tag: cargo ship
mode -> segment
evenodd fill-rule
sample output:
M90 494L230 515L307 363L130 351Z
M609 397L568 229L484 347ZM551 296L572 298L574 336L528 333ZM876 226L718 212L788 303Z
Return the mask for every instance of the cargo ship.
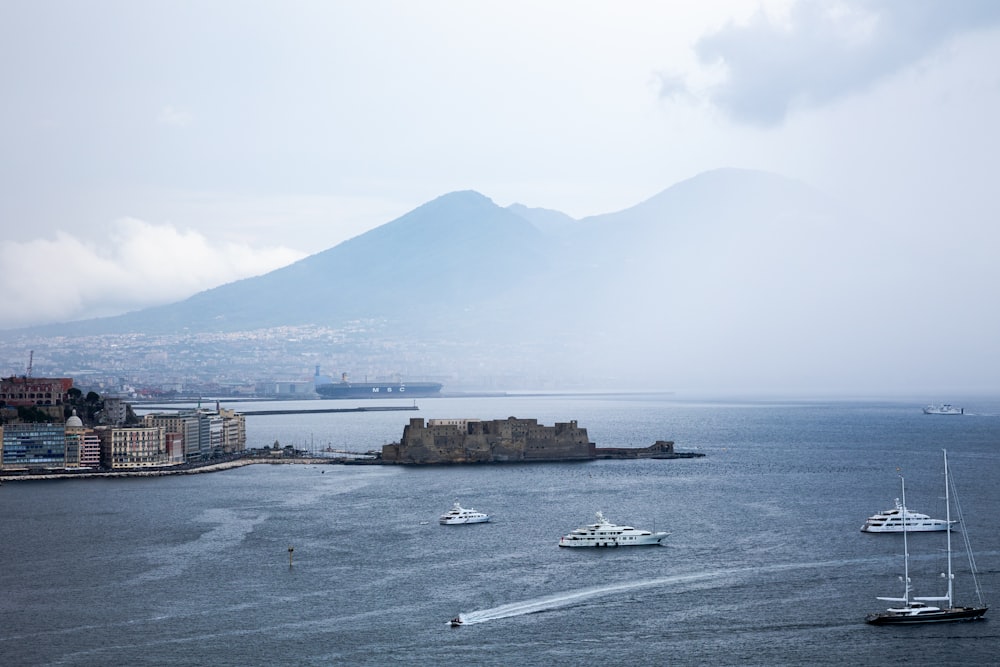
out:
M442 383L430 382L406 382L402 381L364 382L351 382L346 373L342 374L340 382L332 382L325 378L320 377L317 368L317 375L315 379L315 391L321 398L332 399L385 398L411 398L437 396L443 387Z

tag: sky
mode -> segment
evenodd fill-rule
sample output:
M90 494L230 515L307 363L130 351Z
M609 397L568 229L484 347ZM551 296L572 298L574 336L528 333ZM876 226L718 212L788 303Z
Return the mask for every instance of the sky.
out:
M915 264L937 261L935 251L944 246L962 281L988 300L1000 235L1000 200L994 192L1000 141L1000 3L989 0L827 1L810 2L729 0L606 2L314 1L0 1L0 329L101 316L179 300L210 287L278 268L381 225L449 191L474 189L503 206L516 203L559 210L578 218L625 209L703 171L724 167L763 169L804 181L852 206L899 239L899 255Z

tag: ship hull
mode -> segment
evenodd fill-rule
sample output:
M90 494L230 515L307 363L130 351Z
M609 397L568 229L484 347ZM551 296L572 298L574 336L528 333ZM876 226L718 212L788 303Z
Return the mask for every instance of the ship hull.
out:
M441 519L438 521L442 525L461 525L481 523L485 523L490 521L490 516L483 516Z
M439 395L443 385L439 383L424 382L402 383L366 383L340 382L316 386L316 391L321 398L332 399L391 398L413 398L433 396Z
M905 529L907 533L924 532L942 532L948 530L949 527L946 521L940 524L926 525L907 525ZM861 532L872 533L904 533L904 528L901 526L872 526L866 525L861 528Z
M869 624L878 625L899 625L937 623L977 620L985 614L988 608L984 607L959 607L915 614L901 613L882 613L869 615L866 620Z
M558 546L568 548L593 548L608 547L631 546L648 546L661 545L668 535L667 533L656 533L652 535L631 538L631 541L624 541L612 538L596 538L570 539L571 536L567 536L561 539Z

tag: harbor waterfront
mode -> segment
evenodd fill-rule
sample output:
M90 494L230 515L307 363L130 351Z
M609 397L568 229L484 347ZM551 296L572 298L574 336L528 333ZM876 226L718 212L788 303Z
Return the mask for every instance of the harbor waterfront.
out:
M343 463L345 459L286 457L269 459L260 457L245 457L214 463L160 468L145 470L60 472L7 475L0 475L0 482L62 481L103 478L144 477L159 477L177 475L186 475L219 472L249 465L262 464L279 464L324 465L332 463Z
M960 397L966 414L945 420L927 418L921 400L808 400L685 399L670 395L533 396L420 400L420 417L501 419L516 415L548 424L576 419L600 447L642 447L661 439L706 457L666 461L646 459L465 466L246 465L212 474L8 483L1 485L0 665L383 665L387 664L566 665L584 664L875 665L915 661L953 665L994 664L998 637L993 620L927 627L890 628L865 625L863 617L885 605L874 599L899 582L902 536L862 533L857 527L892 498L904 473L908 502L933 516L944 515L940 450L945 447L957 485L988 605L1000 594L1000 499L995 482L1000 472L1000 398ZM306 452L375 450L398 439L411 414L380 412L248 416L247 447L292 446ZM558 549L558 540L599 510L625 524L671 533L664 545L638 549ZM932 533L911 535L911 578L930 582L946 567ZM437 518L456 502L490 511L492 521L449 531ZM462 627L448 627L461 614Z

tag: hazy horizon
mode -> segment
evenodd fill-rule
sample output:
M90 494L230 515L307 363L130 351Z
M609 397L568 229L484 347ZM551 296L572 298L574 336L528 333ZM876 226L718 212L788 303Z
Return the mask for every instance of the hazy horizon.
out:
M1000 334L996 300L1000 206L991 183L1000 142L994 119L1000 116L1000 5L984 0L957 3L846 0L820 4L790 0L607 4L496 2L245 3L139 3L105 0L92 3L9 3L0 8L0 52L7 93L1 110L0 291L5 297L0 330L111 315L177 302L210 288L274 270L363 234L451 191L476 190L500 205L550 209L580 220L629 208L697 175L723 168L759 170L801 181L854 213L850 227L727 228L677 260L706 276L668 296L642 332L621 323L636 365L669 349L690 378L746 387L877 381L884 386L997 387L993 347ZM622 311L643 309L663 296L638 289L616 296ZM689 326L677 328L670 313L683 313ZM813 277L796 281L797 266Z

